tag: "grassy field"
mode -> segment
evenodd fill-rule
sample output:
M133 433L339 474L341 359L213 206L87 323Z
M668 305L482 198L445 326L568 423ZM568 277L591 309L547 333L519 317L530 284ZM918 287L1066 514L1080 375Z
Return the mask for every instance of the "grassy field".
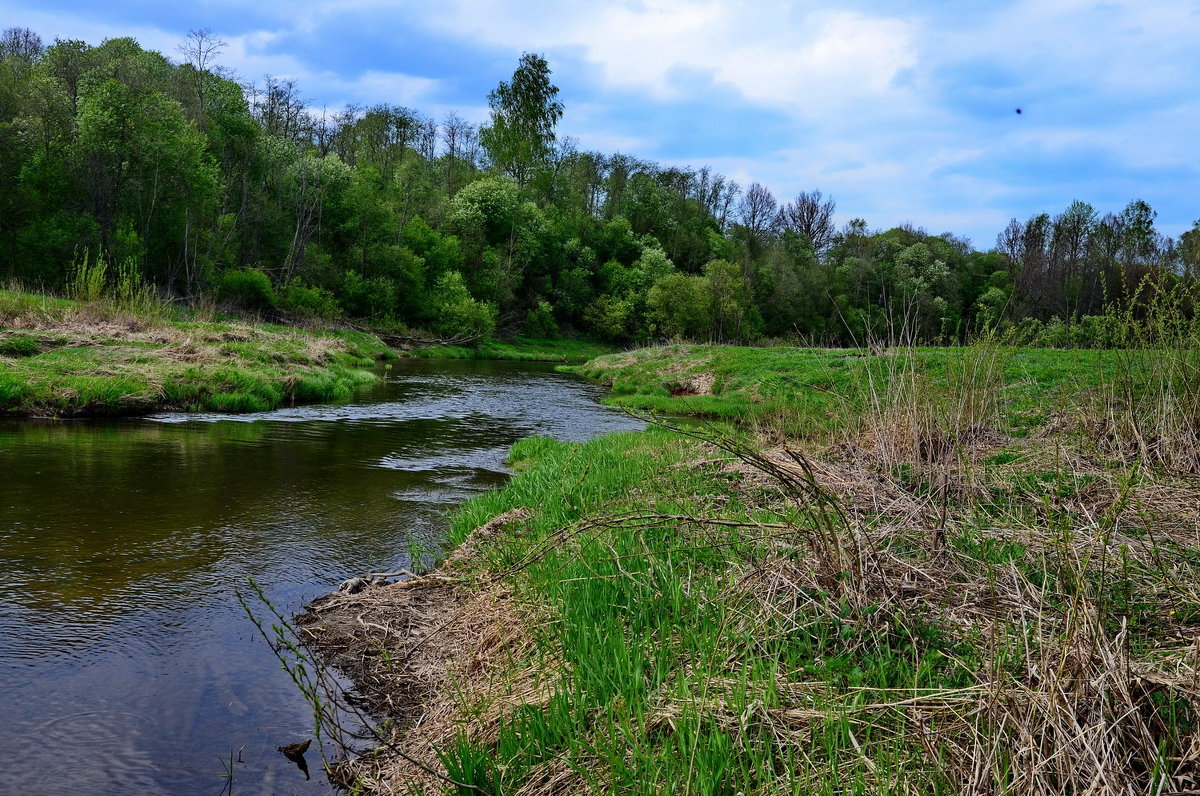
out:
M581 365L561 368L610 385L609 404L667 414L698 416L766 427L794 436L819 436L842 426L846 416L858 416L882 401L907 402L916 388L934 400L954 400L987 396L1006 431L1016 433L1043 425L1051 415L1091 398L1105 402L1112 387L1130 391L1130 398L1151 398L1159 377L1183 379L1194 365L1183 351L1177 357L1160 349L1126 351L1029 349L983 344L965 348L919 348L876 352L848 349L757 348L728 346L670 345L602 356ZM1154 372L1165 362L1169 372Z
M17 291L0 291L0 415L79 416L132 415L161 410L261 411L289 403L346 400L356 387L375 379L366 368L379 358L392 356L390 350L374 336L357 332L321 332L261 324L202 322L174 316L160 305L126 310L105 301L80 303Z
M509 360L572 363L581 363L614 351L614 346L592 342L563 339L536 339L519 337L511 341L487 340L473 346L439 346L415 349L409 352L410 356L429 358Z
M351 651L372 665L384 693L409 693L411 726L388 725L383 749L337 770L362 792L560 793L818 794L1183 793L1200 776L1200 348L1193 338L1109 353L1020 350L985 343L966 348L868 352L675 346L601 357L577 370L612 383L617 404L723 419L606 437L581 445L532 438L514 446L512 482L465 505L454 514L450 537L461 548L440 570L405 584L448 590L448 607L413 641L411 605L387 607L396 595L432 594L417 588L380 588L348 599L348 616L409 629L409 634L362 629ZM420 663L441 646L436 666Z

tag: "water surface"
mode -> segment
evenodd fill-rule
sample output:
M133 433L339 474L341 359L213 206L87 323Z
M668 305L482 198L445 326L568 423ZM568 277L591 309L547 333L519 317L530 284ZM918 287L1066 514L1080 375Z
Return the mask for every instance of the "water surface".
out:
M504 457L513 442L536 433L576 441L640 424L598 404L598 388L536 364L402 360L349 405L301 407L253 415L166 415L123 421L0 421L0 737L7 761L0 765L0 793L58 794L219 793L228 787L227 767L234 756L234 794L330 793L313 752L311 782L273 748L310 735L309 711L237 603L233 592L253 576L288 614L353 574L408 566L410 550L437 546L447 508L506 479Z

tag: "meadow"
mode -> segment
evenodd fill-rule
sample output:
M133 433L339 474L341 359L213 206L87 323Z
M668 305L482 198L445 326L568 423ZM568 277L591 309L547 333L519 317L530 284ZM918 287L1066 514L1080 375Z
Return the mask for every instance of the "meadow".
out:
M323 622L348 610L371 621L342 629L341 650L361 656L359 679L375 694L406 695L373 754L334 766L343 782L364 792L553 793L1035 794L1185 792L1200 774L1200 456L1200 341L1189 321L1131 323L1127 348L1102 351L1024 349L986 338L961 348L829 350L674 345L603 356L576 370L613 385L612 402L646 414L650 429L572 445L534 437L513 447L511 483L465 504L452 517L450 559L429 574L322 605Z

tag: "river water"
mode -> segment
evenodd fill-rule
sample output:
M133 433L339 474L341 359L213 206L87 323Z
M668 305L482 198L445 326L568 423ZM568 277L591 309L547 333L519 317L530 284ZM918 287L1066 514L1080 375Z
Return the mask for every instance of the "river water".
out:
M235 593L252 575L287 614L357 573L405 567L414 548L436 546L448 507L506 480L505 453L516 440L535 434L576 441L641 424L598 403L600 389L537 364L399 360L349 405L302 407L246 416L170 414L122 421L0 421L0 748L0 794L222 794L307 794L332 792L311 751L312 781L273 748L311 736L310 711L236 601Z

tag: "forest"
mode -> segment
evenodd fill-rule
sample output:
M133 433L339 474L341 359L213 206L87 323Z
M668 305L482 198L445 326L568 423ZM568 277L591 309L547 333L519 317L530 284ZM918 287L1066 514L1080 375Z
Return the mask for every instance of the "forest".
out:
M295 323L345 321L380 330L420 330L445 337L581 337L623 344L678 339L736 342L788 339L826 345L860 344L873 340L952 344L988 326L1014 330L1026 343L1054 346L1101 344L1107 303L1195 281L1200 264L1200 223L1174 241L1155 229L1155 211L1140 199L1107 214L1084 202L1007 225L987 252L951 232L932 234L912 224L880 231L857 217L838 229L833 199L814 189L783 200L757 181L744 187L710 169L663 165L626 154L583 151L557 128L564 110L545 58L528 52L488 97L490 121L479 127L452 113L440 119L389 103L332 110L309 107L295 81L270 77L246 83L218 64L224 43L209 30L192 31L173 57L142 48L133 38L45 43L33 30L11 27L0 36L0 278L27 289L68 294L86 282L111 290L148 289L167 302L207 303Z

